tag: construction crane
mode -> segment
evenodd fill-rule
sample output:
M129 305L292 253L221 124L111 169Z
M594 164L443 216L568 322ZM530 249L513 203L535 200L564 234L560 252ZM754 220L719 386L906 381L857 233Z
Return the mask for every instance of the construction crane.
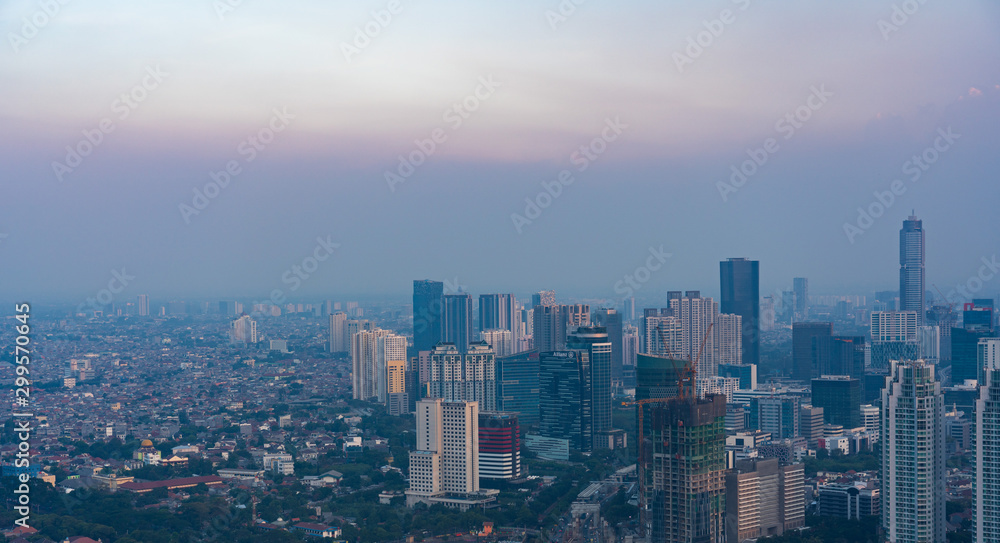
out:
M702 356L705 345L715 323L713 321L708 327L701 341L696 357L693 359L689 356L683 367L678 370L678 392L676 398L696 398L695 388L696 366ZM648 398L622 404L638 406L638 443L637 447L638 459L638 475L640 483L644 480L643 456L644 436L644 406L649 404L666 403L675 398ZM662 350L670 355L671 351L662 334L661 324L657 328ZM640 490L640 514L644 514L645 508L645 494Z

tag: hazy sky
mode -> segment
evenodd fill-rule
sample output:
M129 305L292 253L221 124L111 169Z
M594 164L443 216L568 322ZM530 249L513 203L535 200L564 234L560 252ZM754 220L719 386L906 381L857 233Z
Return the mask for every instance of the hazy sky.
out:
M413 278L456 278L474 293L552 289L571 295L615 298L615 283L647 263L650 247L673 254L635 294L659 298L667 288L718 292L718 260L735 255L761 260L761 292L790 285L792 276L807 276L813 293L844 293L897 288L898 229L912 208L925 221L928 281L947 293L1000 251L997 205L1000 201L1000 5L992 1L708 1L503 1L121 1L14 0L0 7L0 299L79 299L97 294L123 268L129 279L114 297L265 297L276 288L292 299L408 294ZM895 181L898 193L883 214L850 236L844 230ZM281 277L311 254L326 255L317 237L339 245L299 284ZM424 157L415 141L437 137L433 152L407 177L386 181L386 172L399 173L400 156ZM751 155L763 163L733 192L722 186ZM239 172L215 194L210 174L228 167ZM537 214L526 214L526 197L548 205ZM540 197L544 183L560 187L556 198ZM916 154L930 160L923 168L907 163ZM1000 274L980 292L1000 291ZM557 182L563 169L572 174L570 185ZM194 189L215 195L200 202Z

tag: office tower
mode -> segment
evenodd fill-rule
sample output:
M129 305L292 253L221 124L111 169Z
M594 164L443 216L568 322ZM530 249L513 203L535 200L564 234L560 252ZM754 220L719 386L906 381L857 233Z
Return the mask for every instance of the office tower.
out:
M406 370L406 360L389 360L386 362L387 376L387 412L391 415L400 415L410 413L410 403L407 384L409 374Z
M945 542L945 466L944 405L939 382L935 380L935 368L918 360L914 361L894 361L891 366L891 374L882 393L882 515L885 534L891 543Z
M862 385L859 379L843 375L825 375L812 381L812 406L823 408L825 423L840 425L846 429L855 428L862 426L860 406L862 402Z
M807 320L809 312L808 293L808 278L793 278L793 289L795 297L795 308L796 320Z
M725 487L726 458L724 428L726 412L725 398L720 395L710 395L702 399L690 396L674 398L662 404L648 405L649 429L641 444L640 494L643 499L640 507L641 523L651 543L699 542L720 543L724 541Z
M372 400L382 403L386 402L388 370L387 361L406 361L406 336L399 336L388 330L375 329L361 329L351 336L352 380L353 399Z
M490 345L493 349L497 357L508 356L515 353L512 331L501 329L488 329L480 332L480 339Z
M798 322L793 324L792 331L792 377L796 380L808 382L816 375L813 368L814 348L814 338L831 337L833 328L832 323L828 322Z
M522 332L522 325L521 312L515 296L511 294L482 294L479 299L479 332L497 329L511 331L512 348L516 348L519 343Z
M460 352L466 352L472 339L472 296L464 292L459 294L447 295L443 296L442 327L442 341L454 344Z
M149 296L145 294L141 294L137 296L137 312L138 316L149 316Z
M975 474L973 485L973 517L975 528L975 542L993 542L1000 541L1000 481L1000 338L982 339L978 345L978 359L982 374L979 381L978 396L975 406L975 426L973 444L975 459L973 463Z
M849 484L827 484L818 486L820 515L858 520L870 516L879 516L881 511L881 501L880 490L873 486L862 488Z
M769 295L763 298L760 304L760 331L773 331L776 327L776 306L774 296Z
M818 444L818 440L824 436L824 408L810 405L802 405L800 409L800 431L801 437L807 440L809 447L815 449Z
M739 315L725 314L717 314L716 323L713 329L715 350L715 358L714 363L716 367L724 364L731 365L742 365L742 319Z
M555 290L544 290L532 295L532 307L536 307L542 305L555 305Z
M249 315L245 315L233 321L231 326L230 335L231 342L235 343L254 344L258 342L257 329L257 324Z
M502 411L517 413L519 417L519 422L528 428L539 423L539 403L540 399L539 378L539 353L535 351L527 351L504 357L497 357L498 408Z
M742 319L742 364L759 364L759 262L741 258L731 258L720 263L721 303L719 312L740 315Z
M407 505L411 507L417 503L445 503L460 506L460 502L448 501L449 495L469 495L479 492L479 433L478 429L479 407L476 402L446 402L440 399L425 399L417 403L416 415L417 449L410 453L410 488L407 492Z
M329 343L329 349L331 353L348 352L349 337L347 333L347 315L343 312L336 312L329 315L329 332L330 336Z
M628 323L632 323L635 321L636 317L635 300L634 296L631 296L624 299L624 303L623 320Z
M941 359L940 338L940 330L939 326L933 325L925 325L918 328L919 357L935 365L939 363Z
M781 466L777 458L740 460L735 463L734 469L726 472L726 521L727 541L740 542L749 539L781 535L784 531L805 526L804 464Z
M622 349L623 363L623 383L626 388L634 388L636 385L636 367L640 344L638 328L632 325L626 325L623 331Z
M636 375L637 373L636 400L656 398L670 398L678 395L678 385L682 369L687 361L660 356L639 353L637 357Z
M561 348L565 345L565 322L561 306L553 305L536 305L533 309L533 334L534 350L541 352L554 351Z
M413 280L413 309L414 347L415 351L430 351L442 338L443 286L442 282L426 280Z
M751 398L749 424L750 428L770 433L773 439L782 439L800 437L800 409L801 401L799 396L783 395L764 397Z
M591 316L593 325L603 327L607 330L608 338L611 344L611 361L612 379L616 382L621 382L623 378L623 323L622 314L615 309L603 308L599 308L594 311Z
M866 431L870 432L878 438L880 438L881 432L881 410L879 406L867 404L860 407L861 421Z
M863 379L868 353L868 348L865 338L860 336L833 336L829 337L817 337L813 339L813 345L812 374L814 378L824 375L846 375L859 379Z
M540 417L539 434L547 438L567 440L570 447L586 452L592 450L593 440L593 418L591 398L589 392L591 375L589 354L583 350L546 351L539 354L539 411Z
M428 384L428 396L434 398L441 398L447 401L476 401L484 410L497 411L496 357L492 349L487 343L481 341L470 344L467 352L461 353L455 345L448 343L438 344L430 353L430 380Z
M479 412L479 478L484 479L505 480L518 479L521 475L520 448L520 432L517 414L501 412Z
M739 389L746 390L757 390L757 366L752 364L742 364L738 365L720 364L718 370L720 377L734 377L739 379Z
M609 340L606 329L602 327L595 327L579 326L575 332L569 334L567 340L567 350L583 350L588 356L590 369L589 390L585 390L585 394L589 395L592 415L592 430L595 434L604 431L612 429L612 409L611 402L612 392L611 388L612 374L611 362L613 345Z
M912 311L917 313L917 326L924 324L925 302L925 235L922 225L922 221L911 215L904 223L900 231L899 253L900 268L899 291L900 311Z
M885 370L889 368L891 360L914 360L919 358L918 316L915 311L872 311L871 316L871 367L876 370Z
M973 302L964 304L963 313L963 327L953 328L951 332L952 383L959 384L968 379L978 379L981 367L978 363L978 345L981 339L986 338L997 337L993 324L992 307L985 305L977 305Z

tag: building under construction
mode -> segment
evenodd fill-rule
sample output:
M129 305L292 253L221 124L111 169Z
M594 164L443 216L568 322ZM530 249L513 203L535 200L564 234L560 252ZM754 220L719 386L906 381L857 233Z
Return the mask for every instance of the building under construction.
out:
M683 395L659 403L644 405L648 430L641 445L643 470L641 491L645 500L644 522L650 543L721 543L725 540L724 525L725 501L725 430L726 401L723 395L711 394L702 399L692 395Z

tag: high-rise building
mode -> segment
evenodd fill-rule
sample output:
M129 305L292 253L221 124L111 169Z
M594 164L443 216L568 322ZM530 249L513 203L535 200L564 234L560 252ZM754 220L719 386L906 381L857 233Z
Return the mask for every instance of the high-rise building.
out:
M233 343L255 344L258 340L257 329L257 323L248 315L244 315L232 322L230 333L230 338Z
M443 282L427 280L413 280L413 309L414 347L415 351L430 351L442 338Z
M827 484L818 486L820 515L858 520L870 516L879 516L881 508L881 499L879 489L872 486L861 488L857 486L848 484Z
M484 332L490 330L507 330L511 332L511 342L512 348L516 348L519 343L523 327L520 308L516 298L513 294L482 294L479 298L479 331Z
M505 412L517 413L519 417L519 422L525 426L531 426L539 423L539 403L540 399L539 378L539 353L535 351L526 351L505 357L497 357L498 408Z
M532 295L532 307L536 307L540 305L556 305L555 296L555 290L544 290Z
M763 459L749 459L737 461L733 470L726 472L726 521L727 541L736 542L780 535L786 531L805 526L804 464L781 466L777 458Z
M678 387L682 369L687 361L659 356L639 353L637 357L636 374L637 372L636 400L640 400L656 398L670 398L678 395Z
M442 341L454 344L460 352L466 352L472 339L472 300L471 295L464 293L443 296L442 327Z
M389 360L386 362L387 378L387 412L391 415L400 415L410 413L410 404L407 387L408 372L406 370L406 360Z
M540 415L539 434L547 438L567 440L570 447L583 451L591 451L593 446L593 414L590 390L591 371L589 353L583 350L560 350L540 353L539 386L539 411Z
M741 258L731 258L720 263L721 300L720 307L721 313L741 315L742 320L742 364L759 364L759 262Z
M987 306L978 306L973 302L965 304L963 312L963 326L959 328L952 328L951 333L952 382L958 384L969 379L978 379L981 367L978 358L978 345L983 338L997 337L993 324L992 308Z
M742 365L742 316L722 313L716 316L716 323L713 329L715 350L714 365L717 367L724 364L733 365Z
M623 360L623 381L626 388L632 388L636 386L636 370L637 356L640 351L640 344L639 331L637 327L632 325L626 325L623 331L623 340L622 344Z
M645 406L650 419L649 430L640 444L642 465L640 481L640 493L643 498L640 511L642 525L651 543L720 543L725 541L725 482L726 460L724 427L726 412L725 398L720 395L710 395L702 399L690 396L675 398L664 403Z
M479 405L475 402L446 402L440 399L426 399L417 402L416 415L417 445L416 450L410 453L410 487L407 493L407 505L411 507L418 503L440 503L465 509L471 506L495 500L495 490L491 498L479 488Z
M810 405L802 405L800 409L800 433L802 438L806 439L809 447L814 449L817 447L819 439L824 437L824 408Z
M973 487L972 507L975 533L974 542L991 542L1000 541L1000 338L982 339L978 345L978 358L981 372L975 409L975 425L973 441L974 460L973 465L975 472Z
M505 480L518 479L521 475L520 448L520 432L517 415L512 413L496 412L479 412L479 478L484 479Z
M532 311L534 349L540 352L554 351L564 347L566 330L565 319L562 309L563 306L545 304L541 305L536 304Z
M661 356L681 356L681 320L674 316L671 308L665 308L660 310L647 308L644 313L643 322L643 332L644 344L643 353Z
M919 319L916 311L872 311L871 316L871 367L876 370L887 370L892 360L914 360L919 358L920 344L918 332L919 328Z
M717 372L715 333L709 333L709 327L716 321L718 314L718 305L712 298L686 297L670 300L671 310L680 323L680 351L671 354L693 361L697 358L695 365L697 390L704 393L703 383L705 378L716 376Z
M861 419L866 431L871 432L878 440L881 435L881 410L879 406L868 404L860 406Z
M501 329L488 329L480 332L480 339L490 345L493 349L497 357L507 356L515 354L515 350L512 331Z
M749 428L769 433L775 439L792 439L800 436L800 408L801 402L800 397L789 395L778 395L774 396L752 397L750 405Z
M384 404L387 400L388 388L388 361L406 361L407 337L398 335L388 330L376 328L368 330L360 330L351 336L352 380L353 399L374 400Z
M612 353L613 345L609 340L606 328L581 326L567 336L567 350L581 350L587 353L589 360L590 376L589 381L589 390L584 390L590 397L592 420L592 430L595 434L612 429L612 409L611 402L612 390L611 386L612 380Z
M795 296L795 308L796 320L807 320L809 316L808 289L808 279L800 277L798 278L793 278L793 289Z
M844 375L823 375L822 377L812 380L812 406L824 408L824 421L829 424L841 425L846 429L859 427L863 425L861 418L862 390L862 384L859 379Z
M343 312L336 312L329 315L329 349L331 353L348 352L349 338L346 325L347 315Z
M827 338L832 337L833 325L829 322L795 322L792 328L792 377L798 381L809 382L814 376L818 376L818 369L813 369L813 364L815 345L815 338Z
M939 383L935 378L935 368L921 360L913 361L893 361L886 387L882 392L882 518L886 537L892 543L945 542L945 460L944 403Z
M900 232L899 254L900 268L899 291L900 311L914 311L917 315L917 326L922 325L925 317L925 272L924 268L925 256L925 235L922 225L922 221L915 216L911 216L903 222Z
M430 353L430 380L428 384L428 395L432 398L441 398L447 401L475 401L487 411L497 411L497 381L496 358L491 346L481 341L470 344L466 352L460 352L456 346L450 343L439 343Z
M611 361L612 379L617 382L622 381L624 373L623 343L623 323L622 314L615 309L603 308L598 308L592 313L591 317L593 325L603 327L607 330L608 339L611 344Z
M624 299L624 305L623 318L626 323L632 323L635 321L636 317L635 299L633 295Z
M141 294L137 296L137 312L138 316L149 316L149 296L146 294Z
M777 316L776 313L777 309L773 294L762 298L760 305L760 331L773 331L776 327Z

